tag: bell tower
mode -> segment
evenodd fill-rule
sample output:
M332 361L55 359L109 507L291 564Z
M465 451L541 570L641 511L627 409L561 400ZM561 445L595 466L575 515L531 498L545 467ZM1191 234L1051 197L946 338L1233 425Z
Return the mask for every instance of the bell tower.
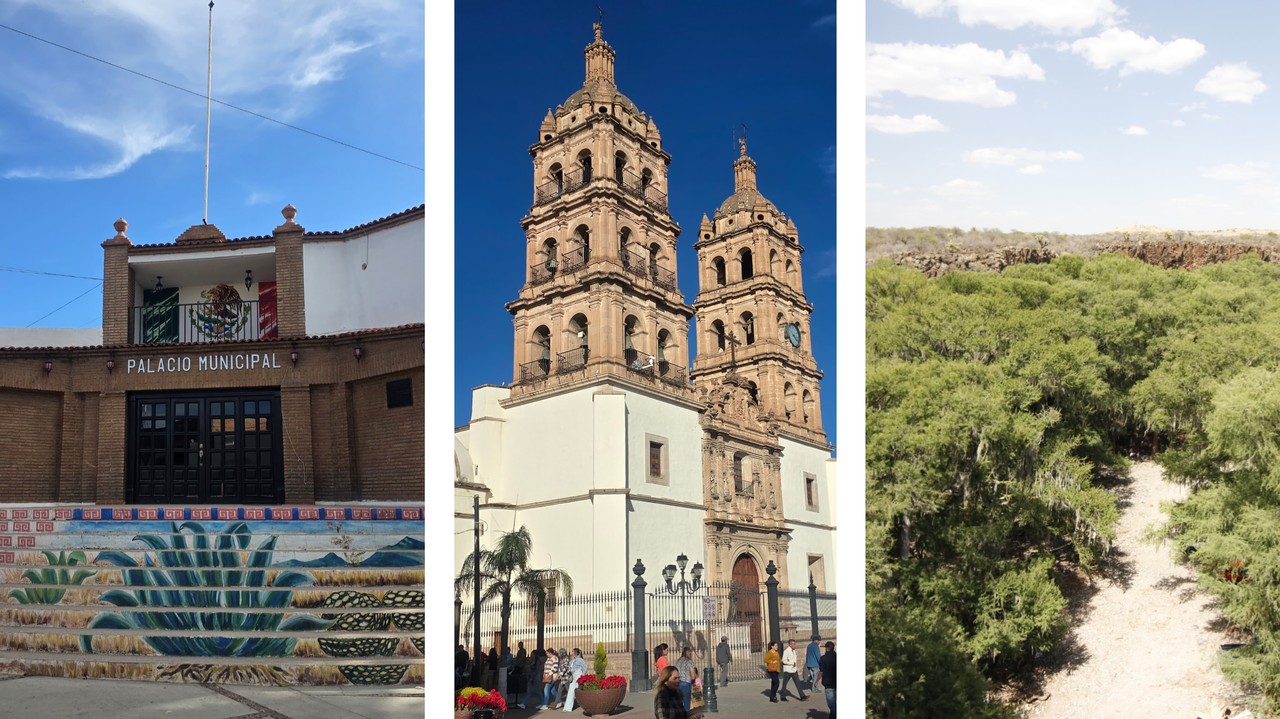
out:
M533 160L533 205L521 222L525 234L526 278L517 298L506 305L514 318L514 362L511 398L548 391L604 374L647 385L655 391L691 396L688 380L688 326L694 309L685 303L677 285L676 241L681 229L669 214L667 202L669 154L665 153L656 123L617 89L614 78L615 51L602 37L602 23L594 23L594 39L585 49L585 80L583 86L543 118L536 142L528 149Z
M809 332L812 307L803 293L801 258L803 251L794 222L763 196L757 188L756 163L748 156L745 137L739 140L740 155L733 164L734 190L709 219L704 214L695 248L698 255L700 293L694 303L697 318L698 350L691 374L698 392L711 392L726 380L744 385L760 416L777 425L779 433L822 443L827 441L821 423L819 385L822 375L813 356Z

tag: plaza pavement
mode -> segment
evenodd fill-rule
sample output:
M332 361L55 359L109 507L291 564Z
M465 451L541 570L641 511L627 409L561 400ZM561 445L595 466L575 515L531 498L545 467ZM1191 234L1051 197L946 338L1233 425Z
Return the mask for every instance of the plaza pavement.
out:
M181 683L75 679L29 676L0 675L0 716L25 717L31 719L71 719L75 718L114 719L423 719L425 706L423 689L419 686L324 686L268 687L241 685L222 686ZM447 709L436 716L451 717Z
M704 719L719 717L726 719L830 719L823 691L812 693L806 688L807 701L801 702L791 694L789 701L769 702L767 694L769 683L768 679L754 681L731 682L729 686L717 689L718 713L704 713ZM622 705L610 715L627 719L646 719L653 716L653 691L643 692L629 692ZM527 703L528 709L509 708L503 719L526 719L534 716L540 719L551 719L565 715L560 709L536 711ZM584 716L581 709L577 708L570 715Z

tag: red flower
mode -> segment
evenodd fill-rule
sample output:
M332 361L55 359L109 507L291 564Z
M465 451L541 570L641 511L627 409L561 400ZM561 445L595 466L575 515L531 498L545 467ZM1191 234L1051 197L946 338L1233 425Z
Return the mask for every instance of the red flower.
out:
M627 683L625 678L619 675L611 675L607 676L602 679L593 674L587 674L580 677L577 681L579 690L602 689L608 689L620 687L625 687Z

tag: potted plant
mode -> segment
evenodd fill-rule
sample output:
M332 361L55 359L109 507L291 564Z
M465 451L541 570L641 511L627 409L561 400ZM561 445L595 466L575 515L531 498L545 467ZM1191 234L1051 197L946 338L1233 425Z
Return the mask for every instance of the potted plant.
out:
M455 701L455 710L454 719L470 719L485 712L495 719L500 719L507 708L505 700L499 691L489 691L476 687L467 687L460 691Z
M584 675L577 680L576 701L588 716L607 715L619 706L627 694L627 680L619 675L604 675L607 664L607 657L602 643L597 643L593 664L594 673Z

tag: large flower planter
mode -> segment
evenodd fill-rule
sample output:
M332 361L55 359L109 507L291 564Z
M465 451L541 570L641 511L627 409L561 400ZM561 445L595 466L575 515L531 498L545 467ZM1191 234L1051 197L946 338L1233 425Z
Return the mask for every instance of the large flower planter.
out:
M607 689L578 689L575 694L575 702L581 706L587 716L599 716L608 715L617 708L625 697L627 692L627 686L623 686Z

